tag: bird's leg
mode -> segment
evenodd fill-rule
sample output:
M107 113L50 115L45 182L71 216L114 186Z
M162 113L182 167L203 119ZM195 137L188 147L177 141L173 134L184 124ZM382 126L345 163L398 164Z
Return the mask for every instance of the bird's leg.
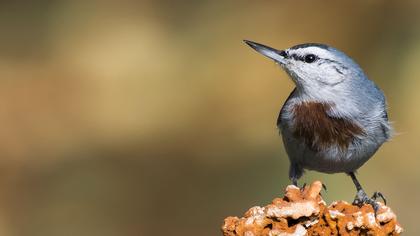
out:
M296 163L292 163L290 164L289 173L289 178L294 186L298 187L298 179L302 176L303 170Z
M380 197L384 200L385 205L386 204L386 200L380 192L375 192L371 199L369 198L365 191L363 189L356 177L354 173L355 172L352 172L348 173L352 179L352 180L356 187L357 191L356 197L355 198L352 205L356 205L360 207L365 203L370 204L373 208L376 216L377 211L379 210L380 206L376 201L377 198Z
M297 178L293 177L291 179L292 185L296 186L297 188L298 186Z
M298 179L293 177L291 178L292 184L293 185L297 187L302 191L304 190L307 184L305 182L302 187L299 187L298 184Z

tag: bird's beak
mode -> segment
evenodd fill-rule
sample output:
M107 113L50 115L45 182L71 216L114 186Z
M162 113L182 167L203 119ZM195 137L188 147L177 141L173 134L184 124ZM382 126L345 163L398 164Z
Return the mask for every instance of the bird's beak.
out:
M258 43L247 40L244 40L244 42L257 51L263 55L273 60L281 65L284 65L286 62L287 54L286 52L282 50L278 50Z

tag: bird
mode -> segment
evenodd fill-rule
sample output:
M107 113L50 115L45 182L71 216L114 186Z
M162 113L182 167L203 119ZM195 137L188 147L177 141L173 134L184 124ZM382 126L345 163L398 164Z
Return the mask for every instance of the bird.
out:
M356 177L356 171L374 155L381 145L392 138L393 129L388 119L387 104L383 91L371 80L366 75L360 66L352 59L343 52L329 45L317 43L309 43L299 44L283 50L279 50L253 41L243 40L246 44L261 54L271 59L285 71L294 83L295 87L286 100L280 111L277 121L277 126L282 137L283 143L290 162L289 177L293 185L298 186L298 179L303 175L305 170L312 170L328 174L345 173L350 176L356 188L356 194L353 204L361 206L366 203L372 205L376 213L380 206L376 201L378 197L382 198L386 205L386 201L382 193L376 191L371 198L367 194Z

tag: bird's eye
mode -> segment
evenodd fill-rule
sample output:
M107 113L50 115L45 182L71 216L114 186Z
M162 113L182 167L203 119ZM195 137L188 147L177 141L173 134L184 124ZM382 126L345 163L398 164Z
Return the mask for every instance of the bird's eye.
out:
M316 56L312 54L309 54L304 57L304 61L307 63L311 63L315 61L317 58Z

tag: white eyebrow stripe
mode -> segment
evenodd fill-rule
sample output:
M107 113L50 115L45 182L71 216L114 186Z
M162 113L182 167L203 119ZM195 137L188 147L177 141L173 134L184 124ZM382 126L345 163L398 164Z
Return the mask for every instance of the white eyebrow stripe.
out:
M309 54L313 54L319 57L320 58L331 58L332 55L328 49L326 49L314 46L309 46L311 47L301 48L295 49L291 48L287 50L291 54L296 54L299 56L303 56Z

